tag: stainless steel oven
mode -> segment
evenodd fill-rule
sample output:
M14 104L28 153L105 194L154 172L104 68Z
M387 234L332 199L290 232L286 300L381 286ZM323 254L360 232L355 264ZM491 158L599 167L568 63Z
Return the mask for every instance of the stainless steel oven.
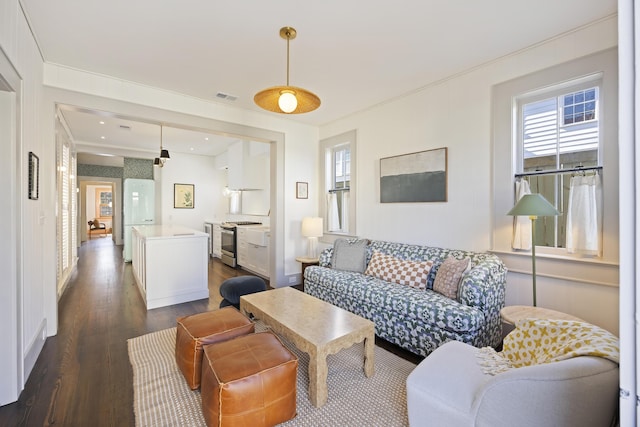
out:
M221 258L222 262L234 268L237 266L237 225L259 225L259 222L243 221L238 221L236 222L225 222L221 224L221 250L222 254Z
M221 251L222 253L221 258L222 262L232 267L236 268L237 250L236 228L235 224L234 224L223 223L221 226Z

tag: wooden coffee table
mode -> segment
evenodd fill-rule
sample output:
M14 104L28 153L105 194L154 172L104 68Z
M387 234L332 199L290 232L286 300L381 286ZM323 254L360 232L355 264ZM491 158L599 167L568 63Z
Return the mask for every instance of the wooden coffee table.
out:
M260 319L276 333L291 341L296 347L309 355L309 396L313 405L318 408L326 403L328 394L327 383L327 357L364 340L364 374L370 378L374 373L374 323L361 317L292 288L285 287L276 289L242 296L240 300L240 308L243 313L251 314Z

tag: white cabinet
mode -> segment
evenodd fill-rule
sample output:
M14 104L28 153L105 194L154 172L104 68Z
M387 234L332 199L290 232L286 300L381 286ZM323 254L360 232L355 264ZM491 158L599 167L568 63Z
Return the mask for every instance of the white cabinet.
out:
M222 255L221 248L221 228L220 224L213 224L212 239L213 239L212 248L212 255L220 259Z
M269 267L269 231L263 227L251 227L237 226L237 261L239 265L248 270L269 279L270 272Z
M208 280L208 235L203 232L183 227L154 225L156 226L137 226L132 229L132 267L134 278L148 310L209 297Z
M248 264L247 268L256 273L265 277L269 277L269 246L260 246L248 243Z
M228 187L233 190L263 189L268 191L269 180L264 178L269 176L269 144L265 143L244 141L239 141L229 146L227 152L228 170L227 175L228 183Z
M246 227L238 226L237 229L237 264L244 267L248 267L248 244L246 240Z

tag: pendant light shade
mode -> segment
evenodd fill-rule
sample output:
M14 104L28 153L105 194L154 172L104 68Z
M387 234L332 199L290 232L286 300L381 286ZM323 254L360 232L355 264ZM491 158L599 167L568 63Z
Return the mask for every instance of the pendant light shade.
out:
M277 113L294 114L306 113L316 109L320 106L321 102L319 97L313 93L305 89L289 85L289 42L296 37L297 31L291 27L284 27L280 29L280 36L287 40L287 73L286 86L276 86L265 89L257 93L254 97L254 102L263 109Z
M165 163L168 159L170 159L169 151L165 149L163 149L163 127L164 126L160 125L160 156L155 158L154 161L154 166L156 166L163 167Z

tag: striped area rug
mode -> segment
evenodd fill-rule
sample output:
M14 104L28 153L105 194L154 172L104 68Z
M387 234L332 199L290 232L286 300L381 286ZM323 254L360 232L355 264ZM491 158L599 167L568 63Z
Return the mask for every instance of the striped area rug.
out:
M363 344L358 344L328 357L328 402L320 408L315 408L308 399L308 356L290 343L282 340L299 357L297 400L297 416L281 426L408 426L405 381L415 365L379 347L375 346L375 376L366 379L363 370ZM206 426L201 411L201 400L200 391L190 391L175 362L175 327L128 340L129 356L133 369L134 409L136 426ZM267 329L259 320L256 324L256 332Z

